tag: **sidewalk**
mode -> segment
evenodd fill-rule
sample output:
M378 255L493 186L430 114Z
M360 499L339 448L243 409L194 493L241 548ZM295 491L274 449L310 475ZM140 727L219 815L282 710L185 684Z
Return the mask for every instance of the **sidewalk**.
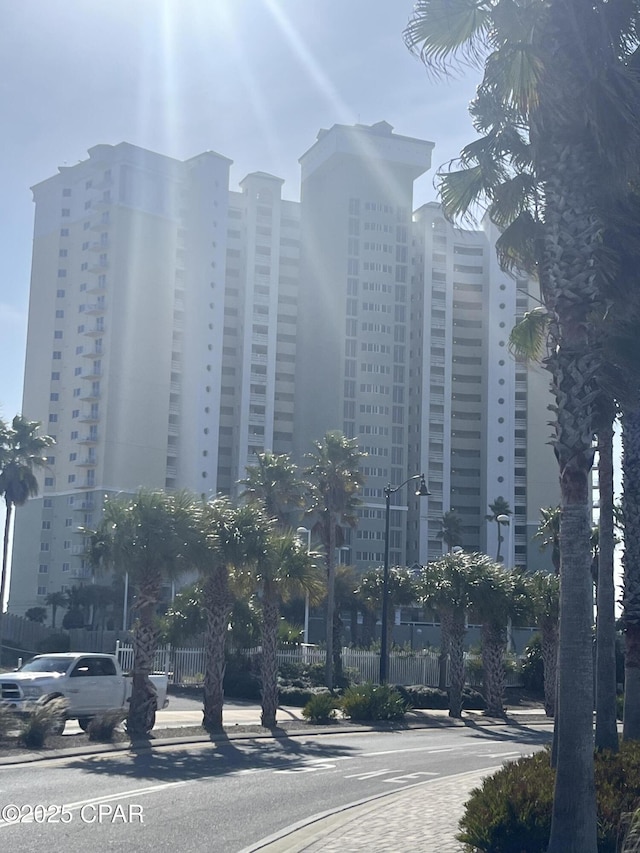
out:
M241 853L358 853L397 853L402 850L416 849L432 853L461 853L465 847L455 839L466 801L472 789L480 785L483 778L498 770L497 766L441 779L433 779L392 794L380 796L342 809L336 813L313 818L303 826L291 827L278 835L244 849Z

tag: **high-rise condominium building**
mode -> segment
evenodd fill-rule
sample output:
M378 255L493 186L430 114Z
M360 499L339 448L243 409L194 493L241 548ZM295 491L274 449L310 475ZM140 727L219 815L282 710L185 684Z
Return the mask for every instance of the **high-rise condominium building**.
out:
M298 462L328 429L341 429L368 454L362 465L366 478L357 528L350 532L345 560L362 569L382 563L384 548L384 488L424 471L432 496L417 500L408 486L394 495L390 532L390 559L397 564L421 562L443 551L438 534L443 513L455 507L463 519L464 547L495 551L497 525L486 522L489 502L502 495L514 511L513 537L506 534L507 561L535 566L539 550L530 541L538 521L538 507L555 502L557 474L546 441L546 380L516 364L505 346L514 317L528 306L527 283L506 276L497 269L492 231L463 232L446 223L437 204L425 205L413 215L413 181L429 168L432 143L395 134L385 121L372 126L333 126L303 155L301 203L282 199L282 179L259 171L246 176L237 192L229 192L229 159L210 151L183 162L126 144L94 146L86 159L33 187L36 208L23 413L56 438L39 494L17 513L9 609L20 614L52 593L90 578L77 528L96 524L105 496L146 488L187 488L202 495L237 494L237 482L263 449L292 453Z

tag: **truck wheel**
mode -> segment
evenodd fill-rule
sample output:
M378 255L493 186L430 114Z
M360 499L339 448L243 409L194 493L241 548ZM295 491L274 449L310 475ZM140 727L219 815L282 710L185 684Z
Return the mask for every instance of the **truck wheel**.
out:
M86 732L92 719L91 717L80 717L77 721L80 728L85 732Z

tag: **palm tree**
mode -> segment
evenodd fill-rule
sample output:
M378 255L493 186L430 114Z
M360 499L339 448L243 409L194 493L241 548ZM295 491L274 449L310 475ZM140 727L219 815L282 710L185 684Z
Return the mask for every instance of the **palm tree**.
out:
M519 618L525 606L524 588L520 576L514 571L507 570L500 565L480 556L477 560L483 569L474 593L473 610L475 615L481 622L481 636L484 694L487 705L485 713L489 716L504 717L503 701L505 678L505 657L507 646L507 627L510 619Z
M315 531L324 547L327 572L326 655L326 684L330 690L333 686L333 630L335 603L336 548L342 544L342 524L355 527L357 520L354 509L359 502L356 495L364 481L359 465L364 454L358 451L356 439L347 439L341 432L329 431L322 441L315 442L315 451L307 455L309 464L304 473L310 480L311 507L308 511Z
M640 405L626 407L622 419L623 469L623 490L622 505L624 525L624 549L622 558L624 571L623 608L623 620L625 640L625 680L623 740L640 740L640 536L636 535L640 530Z
M127 731L134 737L144 736L155 724L156 694L149 677L152 671L159 633L157 613L163 583L176 577L190 565L193 535L194 499L187 492L173 495L141 489L134 495L105 501L103 516L96 530L83 530L89 541L87 557L96 570L112 570L121 575L127 572L131 583L136 589L134 608L136 618L133 629L134 656L132 693L127 718Z
M257 465L246 467L247 477L238 483L245 487L239 498L261 503L267 516L275 518L281 530L291 526L291 515L303 507L306 484L299 479L297 469L287 454L278 454L268 451L258 454Z
M502 526L509 523L504 520L504 516L510 516L512 513L508 501L500 495L489 506L490 514L485 516L487 521L496 523L498 532L496 562L502 562L501 551L501 543L505 540L500 531Z
M440 531L437 535L447 546L448 553L451 552L452 548L462 545L462 519L456 510L449 510L443 514Z
M269 536L265 553L256 561L255 580L262 611L261 633L262 647L261 665L262 703L261 724L269 729L276 726L276 712L278 704L277 660L276 656L281 603L292 597L309 594L313 601L319 600L324 591L324 580L317 567L318 554L308 552L306 546L302 546L293 531L283 532L273 530Z
M556 677L559 624L559 607L560 585L559 576L543 571L539 571L525 576L526 589L536 623L540 631L541 637L544 677L544 698L545 712L548 717L554 717L556 697Z
M540 522L534 537L541 540L540 550L551 547L551 560L557 577L560 573L560 521L561 511L559 506L540 507Z
M516 231L520 228L520 247L534 248L544 304L551 314L549 355L546 360L556 401L554 449L560 468L562 572L558 760L549 853L593 853L596 849L596 817L592 751L591 582L585 569L589 558L589 475L593 458L592 438L595 431L596 378L600 372L602 357L592 318L605 316L603 289L609 259L600 251L603 232L601 196L607 191L612 198L636 171L640 86L629 65L636 60L640 14L636 3L621 6L600 0L585 5L577 0L552 0L546 3L497 0L470 4L467 0L419 0L405 34L408 43L435 72L445 73L461 58L485 67L476 104L476 127L486 134L478 148L495 150L499 156L474 162L467 146L467 174L450 181L447 188L457 195L460 212L484 195L492 206L502 196L503 222L493 220L511 232L509 242L512 260L518 257ZM517 167L531 163L532 181ZM525 234L521 226L532 222L539 227ZM544 204L531 212L538 195ZM520 160L515 159L518 146L525 149Z
M393 566L389 568L388 584L389 608L413 605L418 599L416 576L408 567ZM381 567L367 571L362 577L359 586L360 593L380 611L382 607L384 583L384 569ZM387 620L387 649L392 649L393 618Z
M2 620L8 565L8 551L10 530L15 507L24 505L29 498L37 495L39 490L38 481L33 470L45 467L47 462L44 452L54 444L54 439L46 435L38 435L39 423L27 421L22 415L15 415L9 428L4 421L0 421L0 493L4 496L6 511L4 530L2 566L0 581L0 658L2 643Z
M460 718L462 714L462 698L465 681L464 644L467 627L467 616L475 599L477 586L483 574L486 558L482 555L458 552L448 554L422 567L417 580L417 591L419 600L423 606L437 612L439 616L443 638L442 645L448 649L450 662L449 717Z
M64 592L60 591L48 593L44 603L52 608L52 628L56 629L56 619L57 609L60 607L65 607L67 602L67 598Z
M234 601L234 593L243 589L246 595L250 594L253 574L257 565L265 565L269 551L269 540L274 524L255 503L236 508L228 498L218 498L199 507L198 529L200 538L198 566L201 575L202 605L206 616L203 727L210 732L222 730L224 693L225 649L230 617Z

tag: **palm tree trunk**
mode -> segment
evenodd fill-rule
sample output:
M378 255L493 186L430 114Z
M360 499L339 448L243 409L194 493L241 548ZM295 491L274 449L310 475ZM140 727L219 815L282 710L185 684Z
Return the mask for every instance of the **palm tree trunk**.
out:
M462 701L465 679L464 656L464 641L466 633L465 615L463 611L455 611L448 615L443 614L442 619L443 626L448 620L449 624L446 630L449 638L450 670L449 717L460 718L462 714Z
M343 680L342 649L343 622L339 605L335 607L334 614L333 643L333 682L338 687L342 686Z
M207 623L205 633L205 656L203 726L209 732L221 731L223 727L224 679L226 663L225 656L225 644L231 608L226 575L223 569L218 575L208 578L203 585L203 608L207 616Z
M326 686L331 690L334 684L333 671L333 645L334 623L335 597L335 561L336 539L335 520L329 511L328 523L329 527L328 533L327 576L327 602L326 625L326 648L325 681Z
M558 621L551 619L544 619L541 625L541 635L544 687L544 702L545 712L548 717L553 718L555 714L557 687L557 679L558 633Z
M277 671L277 639L279 615L278 599L276 593L266 583L262 601L262 646L261 669L262 702L261 725L267 728L275 728L279 694L278 694Z
M625 682L623 740L640 740L640 406L625 411L623 421L623 486L624 545L623 562L624 573L623 618L625 637Z
M447 663L450 651L451 623L451 614L441 613L440 617L441 629L441 636L439 658L438 690L446 691L447 687Z
M482 655L484 690L484 697L487 704L485 715L495 717L501 717L505 716L503 701L504 697L505 675L504 663L507 644L506 627L490 623L484 623L481 631L482 639Z
M616 633L615 620L614 543L613 515L614 511L613 454L613 424L614 412L610 411L606 426L598 431L599 457L599 490L600 506L599 529L599 559L597 589L596 660L596 719L595 742L596 749L617 752L619 743L617 727L615 644Z
M12 501L6 500L6 512L3 541L3 546L2 569L0 579L0 664L2 661L2 639L3 637L2 628L4 608L4 602L7 572L8 570L8 558L9 536L14 507Z
M367 608L363 611L362 640L362 645L367 648L371 647L372 643L374 642L375 636L376 615L374 611Z
M156 691L149 677L152 671L158 639L158 630L156 625L155 612L159 597L159 588L155 585L146 588L139 586L136 608L138 617L134 625L133 638L134 661L132 690L126 725L128 734L132 737L145 737L154 725L157 700Z

